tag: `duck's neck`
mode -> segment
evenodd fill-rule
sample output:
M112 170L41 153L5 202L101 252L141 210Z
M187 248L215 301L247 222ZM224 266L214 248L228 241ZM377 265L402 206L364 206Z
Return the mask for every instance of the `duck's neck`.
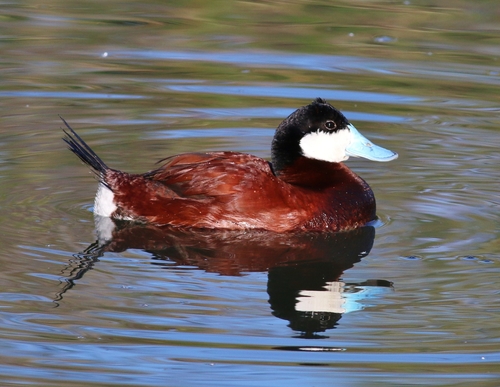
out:
M271 149L273 171L278 174L285 169L295 163L298 159L302 157L302 151L300 147L300 139L302 138L303 134L300 128L300 123L297 122L292 114L284 120L278 127L273 138Z
M319 215L314 218L314 222L326 219L329 229L338 231L345 226L346 229L356 227L376 218L376 205L373 192L367 183L342 163L333 163L300 157L292 164L277 172L277 176L288 184L298 187L303 191L311 193L310 197L319 210ZM345 225L340 228L336 228L335 224L345 221Z

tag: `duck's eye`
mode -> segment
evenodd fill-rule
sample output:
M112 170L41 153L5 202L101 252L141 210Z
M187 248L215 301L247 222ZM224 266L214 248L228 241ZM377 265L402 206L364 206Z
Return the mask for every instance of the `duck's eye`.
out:
M332 130L336 129L337 126L335 122L330 120L325 122L325 126L328 130Z

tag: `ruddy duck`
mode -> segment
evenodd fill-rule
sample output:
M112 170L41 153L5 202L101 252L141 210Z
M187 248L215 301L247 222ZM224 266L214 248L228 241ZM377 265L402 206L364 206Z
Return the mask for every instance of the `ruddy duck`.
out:
M233 152L187 153L160 160L163 166L143 174L131 174L109 168L63 119L66 128L64 140L75 154L94 171L100 182L94 205L94 213L100 216L123 220L186 228L227 229L235 230L258 229L277 232L298 231L341 231L356 228L376 218L376 207L374 195L368 184L342 163L350 156L361 157L375 161L389 161L397 158L397 154L374 144L359 133L343 114L320 97L295 111L278 126L272 144L270 162L252 155Z

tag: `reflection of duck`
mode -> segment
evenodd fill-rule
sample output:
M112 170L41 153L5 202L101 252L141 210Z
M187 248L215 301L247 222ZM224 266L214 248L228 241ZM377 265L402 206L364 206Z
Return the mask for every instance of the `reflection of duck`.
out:
M344 312L348 311L349 294L360 294L361 286L387 286L387 281L372 282L364 284L344 284L344 291L333 292L333 287L340 286L339 276L369 253L372 247L375 233L374 227L363 227L349 232L335 233L276 233L264 231L192 230L136 224L128 222L117 222L113 230L79 256L79 260L71 263L66 287L59 295L58 300L74 285L74 281L82 277L95 263L98 257L107 252L120 252L130 249L142 249L151 254L155 265L168 270L172 265L195 266L209 272L215 272L225 275L240 275L244 272L269 272L268 288L269 302L275 316L290 321L290 327L303 333L305 337L313 337L315 332L321 332L334 327Z
M352 156L378 161L388 161L397 157L396 153L376 146L361 135L342 113L319 97L310 104L295 111L278 126L272 144L272 163L251 155L231 152L191 153L171 157L163 160L164 166L144 174L130 174L109 168L69 126L64 139L74 153L94 170L100 182L94 208L96 215L125 220L132 220L154 224L213 229L261 229L278 232L289 231L336 231L356 228L375 218L375 198L369 186L341 162Z
M302 336L312 338L316 334L333 328L337 325L343 314L362 309L364 300L370 298L379 296L381 292L392 287L391 282L384 280L369 280L358 283L345 283L339 279L344 270L348 269L332 259L332 261L306 262L293 266L274 267L269 270L268 283L268 292L274 316L290 321L290 326L293 330L301 332ZM350 256L353 260L352 265L361 259L354 260L354 256Z
M296 264L302 262L333 262L338 269L337 277L346 269L350 268L371 250L375 233L374 227L369 226L348 232L334 233L277 233L259 230L253 231L180 229L167 226L141 225L128 222L114 222L106 218L97 218L97 230L100 241L88 250L100 255L105 252L120 252L130 249L141 249L151 253L156 259L173 261L179 264L197 266L208 272L217 272L224 275L237 275L246 271L266 271L273 267ZM109 229L100 229L103 220L107 222L111 221L115 226L109 234ZM106 238L101 237L105 234Z

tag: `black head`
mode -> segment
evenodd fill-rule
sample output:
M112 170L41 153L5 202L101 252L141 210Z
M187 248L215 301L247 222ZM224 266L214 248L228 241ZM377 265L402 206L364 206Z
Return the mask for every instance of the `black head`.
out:
M279 171L291 164L298 158L304 154L300 144L305 135L312 133L329 133L331 134L348 129L349 122L342 113L331 105L325 100L321 98L317 98L310 104L302 107L298 109L285 119L281 123L277 128L272 144L272 163L275 171Z

